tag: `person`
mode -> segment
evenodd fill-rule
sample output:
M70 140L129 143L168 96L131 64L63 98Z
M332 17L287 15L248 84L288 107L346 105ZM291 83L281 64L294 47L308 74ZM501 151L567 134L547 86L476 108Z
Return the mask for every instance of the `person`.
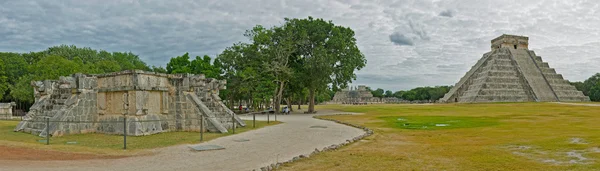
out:
M243 108L241 104L239 106L239 110L240 112L243 111Z
M286 114L290 114L290 111L288 107L287 106L283 108L283 113Z

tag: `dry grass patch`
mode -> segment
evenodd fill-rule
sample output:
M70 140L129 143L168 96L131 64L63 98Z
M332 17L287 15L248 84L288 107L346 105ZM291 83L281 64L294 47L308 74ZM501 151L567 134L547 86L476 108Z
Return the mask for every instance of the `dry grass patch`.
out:
M370 127L376 133L362 141L350 145L333 152L322 153L310 158L286 165L281 170L591 170L600 168L600 115L600 107L576 106L548 103L494 103L490 104L447 104L425 105L378 105L358 106L336 105L317 106L320 108L365 113L364 115L338 115L325 117ZM404 123L415 123L416 127L404 126ZM464 123L451 126L456 119ZM449 124L445 126L435 127L435 124ZM423 129L424 124L427 128Z

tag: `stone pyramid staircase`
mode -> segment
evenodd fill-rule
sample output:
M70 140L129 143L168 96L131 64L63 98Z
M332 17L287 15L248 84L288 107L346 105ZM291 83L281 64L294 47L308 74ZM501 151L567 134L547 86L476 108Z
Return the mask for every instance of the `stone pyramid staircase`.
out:
M543 62L539 56L536 56L534 52L526 49L518 49L500 48L485 54L467 73L441 100L443 102L513 102L536 101L589 101L589 98L585 96L567 81L562 78L562 75L556 73L554 69L548 67L548 63Z

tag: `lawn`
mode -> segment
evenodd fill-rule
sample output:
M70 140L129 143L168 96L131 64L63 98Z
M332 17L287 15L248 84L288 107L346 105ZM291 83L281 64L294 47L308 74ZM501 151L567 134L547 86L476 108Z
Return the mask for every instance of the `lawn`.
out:
M318 106L318 109L334 109L343 111L365 113L361 115L340 115L324 117L365 126L375 130L374 135L335 151L322 153L284 166L281 170L597 170L600 166L600 107L577 106L549 103L494 103L490 104L447 104L425 105L372 105L362 106L332 105Z
M30 134L21 132L13 132L13 130L20 121L0 121L0 145L6 146L23 147L34 149L96 154L105 155L133 155L146 154L148 149L163 147L181 144L189 144L200 143L200 132L169 132L145 136L127 136L127 150L123 150L123 135L87 134L69 135L58 137L50 137L50 145L45 145L45 138ZM280 123L272 120L268 125L266 121L256 121L256 128L252 128L252 121L246 121L247 127L241 127L236 129L236 134L263 127ZM229 133L222 134L220 133L204 133L203 140L205 141L233 134L230 129Z

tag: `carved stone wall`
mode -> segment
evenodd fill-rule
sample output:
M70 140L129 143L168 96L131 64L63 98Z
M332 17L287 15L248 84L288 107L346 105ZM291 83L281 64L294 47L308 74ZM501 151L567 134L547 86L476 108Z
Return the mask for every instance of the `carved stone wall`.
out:
M127 118L127 135L146 135L171 131L201 131L205 130L224 133L233 126L232 122L233 112L226 108L218 97L219 90L225 88L226 81L207 78L203 75L181 74L163 74L135 70L96 75L75 74L71 76L62 77L58 80L35 81L31 83L34 88L35 102L29 112L15 130L34 134L46 137L46 118L50 119L49 131L52 136L93 132L111 134L123 134L123 120ZM202 115L206 118L204 128L200 128L200 119ZM239 118L235 118L235 123L241 126L246 126ZM197 101L190 100L190 96L197 99ZM206 109L201 109L197 106L206 106Z

